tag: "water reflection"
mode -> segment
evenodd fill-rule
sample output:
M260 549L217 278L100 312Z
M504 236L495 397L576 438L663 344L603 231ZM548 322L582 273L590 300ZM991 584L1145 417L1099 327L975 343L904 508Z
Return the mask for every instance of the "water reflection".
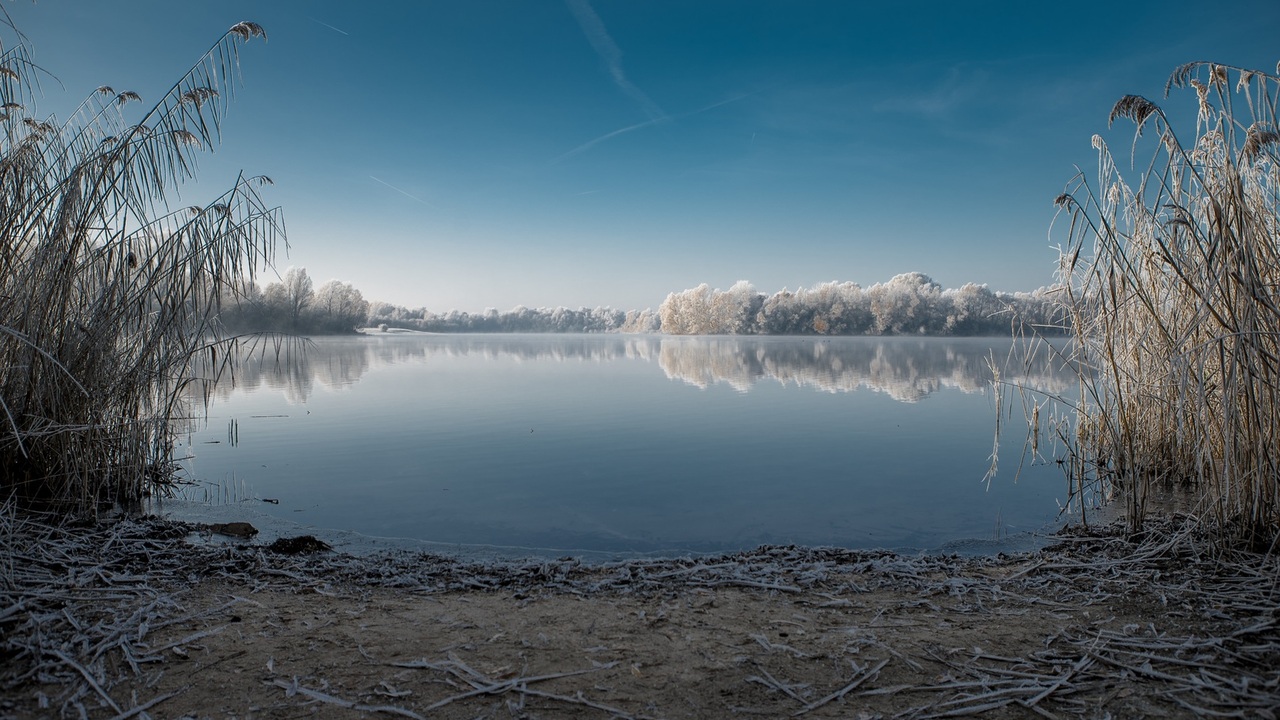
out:
M224 399L235 391L250 392L264 387L279 391L292 403L306 403L318 385L332 388L353 385L373 368L410 363L428 363L440 358L601 363L622 360L655 361L667 377L703 389L722 382L745 394L764 379L830 393L851 392L863 387L910 404L948 387L972 394L991 387L993 361L1006 381L1052 393L1063 393L1075 379L1046 348L1028 362L1020 353L1010 356L1011 340L984 338L790 338L519 335L460 335L438 336L395 334L352 337L325 337L287 353L259 347L209 390L210 397Z
M985 391L994 378L991 364L1000 369L1001 379L1048 392L1061 393L1071 386L1074 376L1045 347L1028 362L1019 355L1009 358L1012 341L1000 339L868 338L813 340L794 338L671 338L662 340L660 363L667 376L703 388L721 382L746 393L759 381L768 380L835 393L867 388L903 402L916 402L946 387L969 393Z
M243 488L243 497L275 499L279 504L249 503L276 518L373 535L460 544L629 554L727 551L776 542L861 547L936 548L949 541L1040 529L1055 516L1061 480L1055 467L1030 465L1006 481L985 481L993 452L991 401L982 393L992 378L988 358L1007 358L1013 342L1007 339L657 337L612 335L377 335L319 338L302 353L257 353L214 387L215 401L183 449L187 476L215 487ZM1001 371L1004 378L1065 390L1072 379L1047 358ZM1015 457L1023 438L1009 437L1000 452Z

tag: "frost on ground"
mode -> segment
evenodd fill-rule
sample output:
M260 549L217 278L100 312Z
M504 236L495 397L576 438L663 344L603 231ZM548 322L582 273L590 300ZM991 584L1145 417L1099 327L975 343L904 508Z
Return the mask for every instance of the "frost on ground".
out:
M408 553L364 558L326 552L288 555L250 544L211 546L186 543L191 526L146 519L85 528L54 527L10 516L0 534L6 547L0 608L0 716L122 718L460 717L702 718L746 715L828 717L1089 717L1238 715L1264 717L1280 704L1280 641L1274 593L1280 568L1273 557L1215 550L1172 522L1138 543L1110 534L1068 536L1046 551L999 558L913 557L823 548L771 547L729 556L587 565L574 560L474 564L434 555Z

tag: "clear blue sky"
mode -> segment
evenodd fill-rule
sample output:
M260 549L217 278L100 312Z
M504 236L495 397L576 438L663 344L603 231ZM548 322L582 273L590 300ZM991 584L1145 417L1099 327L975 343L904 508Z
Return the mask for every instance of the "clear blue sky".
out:
M835 2L724 0L483 0L414 2L90 0L4 3L33 46L36 59L62 83L47 82L40 112L61 115L99 84L155 100L226 29L241 19L259 22L270 37L242 49L243 84L224 126L224 144L201 164L201 185L183 194L184 205L208 201L241 170L275 179L267 197L284 207L293 251L278 266L304 265L318 283L334 277L354 283L367 297L436 310L555 306L657 307L667 293L705 282L722 288L746 278L764 292L839 279L868 285L905 271L924 271L949 288L974 280L998 290L1028 290L1053 281L1052 200L1079 167L1095 168L1090 135L1103 132L1115 148L1127 147L1130 125L1105 133L1112 102L1129 92L1160 100L1169 72L1184 61L1210 60L1274 71L1280 56L1280 1L1136 2ZM1191 95L1180 91L1168 106L1193 107Z

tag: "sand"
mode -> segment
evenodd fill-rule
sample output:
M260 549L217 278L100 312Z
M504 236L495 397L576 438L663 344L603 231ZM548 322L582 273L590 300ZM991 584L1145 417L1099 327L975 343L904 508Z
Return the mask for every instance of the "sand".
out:
M7 535L14 557L48 569L41 587L34 572L11 571L0 607L5 638L0 717L296 718L303 717L541 718L892 717L1201 717L1212 713L1264 718L1280 704L1280 632L1276 619L1277 562L1268 556L1215 550L1175 526L1137 540L1113 533L1075 535L1036 553L990 558L915 556L778 546L729 556L590 565L570 560L475 564L433 555L404 553L362 558L326 552L287 556L247 543L218 547L187 543L190 528L150 519L77 531L34 526Z

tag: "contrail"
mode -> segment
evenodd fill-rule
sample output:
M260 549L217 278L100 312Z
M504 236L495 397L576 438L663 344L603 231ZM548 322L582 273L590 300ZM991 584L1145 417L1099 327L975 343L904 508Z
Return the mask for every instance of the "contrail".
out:
M722 106L737 102L751 96L755 95L758 91L743 93L705 106L696 110L676 116L677 117L684 117L696 115Z
M622 53L607 31L602 22L587 0L566 0L568 6L578 22L591 45L606 65L616 85L635 100L652 120L665 119L666 113L642 91L628 80L622 67Z
M658 123L662 119L652 119L613 131L588 141L553 159L549 164L554 165L560 162L583 152L608 139Z
M692 111L674 116L663 116L612 131L588 141L553 159L549 164L553 165L586 151L598 144L614 137L653 125L670 120L694 116L722 106L736 102L751 96L756 93L745 93L707 105Z
M435 208L435 206L429 202L422 199L402 189L384 181L374 176L369 175L370 179L387 187L417 202L429 207Z
M351 34L322 21L308 15L308 19L341 34L345 36L349 36Z

